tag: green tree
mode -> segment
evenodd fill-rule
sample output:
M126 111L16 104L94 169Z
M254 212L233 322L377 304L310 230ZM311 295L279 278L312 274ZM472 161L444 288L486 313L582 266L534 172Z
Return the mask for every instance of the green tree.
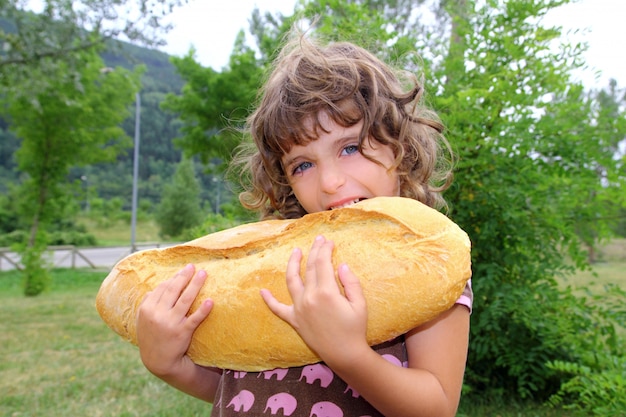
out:
M20 214L29 228L29 237L22 250L23 257L29 262L25 269L25 279L27 286L44 274L40 255L45 248L47 240L45 236L46 227L58 216L63 214L72 190L67 181L67 176L71 167L112 159L124 147L129 145L129 140L119 125L129 114L129 104L134 102L134 92L138 90L140 71L131 72L121 69L103 71L104 64L95 51L84 50L78 52L84 64L79 73L66 71L66 66L61 62L55 63L56 73L46 84L31 84L21 79L15 79L16 84L12 86L12 94L3 96L1 109L8 119L10 128L21 141L21 145L16 154L19 170L27 175L20 188L21 201ZM30 73L33 80L43 76L36 68L31 68ZM35 295L46 287L35 285L35 291L26 290L31 295Z
M0 4L0 42L3 52L0 56L0 74L8 74L28 76L28 72L21 72L30 67L46 65L50 62L63 61L68 68L80 68L80 51L97 49L101 50L107 41L118 38L125 38L133 42L149 46L163 45L161 36L171 28L171 24L166 21L168 15L175 8L186 2L185 0L136 0L121 2L114 0L103 0L70 2L65 0L46 0L40 13L36 14L25 9L32 3L16 0L3 0Z
M613 210L603 197L610 195L623 203L625 197L616 195L624 184L623 166L611 157L610 137L596 129L591 100L585 100L582 87L571 81L569 73L580 64L581 47L566 44L556 51L553 46L560 33L558 28L546 28L536 22L549 10L565 2L559 1L511 1L479 7L468 1L462 9L448 7L454 30L442 66L435 66L434 89L443 93L433 97L433 104L440 112L449 131L448 135L459 155L455 185L446 196L453 208L452 217L470 234L473 244L474 283L477 296L469 358L468 382L480 390L515 392L519 395L542 397L560 385L546 365L552 360L582 361L585 349L604 350L604 340L595 329L602 314L572 299L567 290L561 291L555 278L571 273L573 268L566 258L568 254L578 268L587 268L580 243L577 216L594 217L593 226L597 237L607 237L606 216L600 214ZM599 167L607 181L600 178Z
M241 142L241 134L238 130L249 113L251 105L255 98L262 72L253 50L245 46L243 32L240 32L228 65L222 72L217 72L210 68L204 68L194 60L194 50L182 58L172 58L172 61L185 83L180 95L169 94L161 105L165 110L178 114L183 124L180 131L182 136L176 139L176 143L190 156L198 155L204 164L217 157L227 162L232 156L233 149Z
M187 230L198 226L202 221L203 214L201 208L199 196L200 194L200 187L195 175L193 161L188 158L183 158L179 164L173 177L171 183L165 185L161 201L157 209L156 218L158 224L160 228L160 235L165 238L177 238L184 234Z
M560 214L572 222L577 236L584 243L587 254L587 259L590 264L596 261L595 248L598 241L611 236L616 227L625 203L622 187L626 176L624 161L625 152L623 146L626 142L626 114L624 110L624 98L613 79L606 89L588 92L583 90L581 86L572 86L546 105L546 114L539 123L540 129L538 133L544 137L559 138L546 141L537 136L537 151L553 172L551 197L563 210Z

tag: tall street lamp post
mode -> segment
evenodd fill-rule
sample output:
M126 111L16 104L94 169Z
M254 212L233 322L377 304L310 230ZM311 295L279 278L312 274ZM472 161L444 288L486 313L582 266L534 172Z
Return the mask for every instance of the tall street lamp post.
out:
M133 170L132 199L131 228L131 253L136 252L136 234L137 212L138 177L139 154L140 138L140 95L138 91L136 94L136 105L135 126L134 147Z
M133 166L132 202L131 223L131 253L136 252L136 233L137 211L138 176L139 155L140 135L140 95L138 91L135 95L135 106L136 108L135 123L134 151ZM111 72L115 70L110 67L105 67L99 70L103 74L107 74Z

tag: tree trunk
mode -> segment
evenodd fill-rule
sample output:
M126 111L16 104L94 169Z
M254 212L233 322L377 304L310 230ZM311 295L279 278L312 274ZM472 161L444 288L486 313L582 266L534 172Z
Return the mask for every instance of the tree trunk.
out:
M469 14L468 6L466 0L449 0L447 1L442 1L440 6L446 11L450 18L451 26L448 53L445 59L445 65L447 78L445 84L447 90L454 86L458 88L458 81L465 73L465 53L467 46L465 36L465 29Z

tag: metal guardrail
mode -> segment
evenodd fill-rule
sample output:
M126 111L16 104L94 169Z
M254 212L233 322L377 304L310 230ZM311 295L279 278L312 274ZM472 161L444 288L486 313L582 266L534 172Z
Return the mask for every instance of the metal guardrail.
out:
M139 250L151 248L158 248L169 245L158 242L143 242L141 243L136 243L134 247L118 247L114 248L104 247L79 247L72 245L49 246L45 251L45 255L53 267L68 267L73 269L79 267L88 267L94 269L101 267L112 267L116 260L120 260L123 257ZM22 270L23 266L20 261L20 255L7 247L0 247L0 271L10 269L15 269ZM94 255L94 251L105 251L117 250L114 255L115 259L104 264L89 258Z
M21 269L23 267L22 266L19 261L10 256L10 255L15 253L10 250L10 248L0 248L0 272L3 268L2 267L3 260L9 263L13 268L17 269Z
M84 254L80 252L80 248L73 245L62 245L58 246L48 246L45 252L51 253L49 252L67 251L67 254L58 259L53 258L53 266L59 264L60 264L70 258L71 260L70 264L72 269L76 268L76 259L80 258L92 268L97 268ZM14 268L20 270L24 268L20 261L19 255L14 252L9 248L0 248L0 270L2 270L2 261L6 261Z

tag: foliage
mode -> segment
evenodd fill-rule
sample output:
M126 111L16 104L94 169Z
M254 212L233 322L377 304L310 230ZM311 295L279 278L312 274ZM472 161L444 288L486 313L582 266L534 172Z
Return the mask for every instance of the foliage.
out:
M14 245L20 255L20 259L23 266L22 278L24 295L29 296L36 296L42 293L49 288L51 278L49 270L42 255L46 248L48 242L42 234L38 234L38 241L30 245L22 244Z
M572 223L577 236L585 245L590 263L595 262L595 247L599 240L611 236L613 231L617 230L619 217L626 203L621 187L626 180L625 150L620 148L620 142L624 142L626 135L626 118L624 92L618 89L613 80L606 90L585 92L581 86L570 86L545 105L545 115L537 124L535 152L541 155L544 170L553 177L550 191L552 204L560 206L561 215Z
M160 228L160 235L163 237L179 237L187 230L198 225L201 221L202 212L201 211L199 197L199 185L194 175L193 160L184 157L179 164L173 177L172 182L166 185L164 190L162 199L156 214L156 220Z
M302 10L299 11L302 2L297 2L292 16L286 16L279 14L276 16L269 12L262 13L258 8L254 8L249 21L249 31L255 41L258 52L259 63L262 67L273 61L280 50L284 37L298 21L302 16Z
M172 27L164 19L176 7L182 4L185 0L137 0L122 2L114 0L103 0L70 2L63 0L47 0L43 5L37 14L25 9L32 4L18 0L5 0L0 3L0 14L3 18L0 25L0 42L3 52L0 56L0 71L2 84L10 85L4 75L20 78L28 78L30 69L37 67L44 73L50 62L64 62L70 72L81 71L81 52L101 49L107 40L121 38L151 46L163 44L161 36ZM30 80L35 84L47 82L47 77Z
M562 405L566 408L583 411L588 415L603 416L611 415L617 417L626 415L626 399L623 394L626 389L626 358L606 355L601 351L605 364L601 367L595 366L591 367L571 362L553 361L548 364L549 369L565 374L569 379L562 384L558 392L550 397L549 403L553 405Z
M184 240L188 241L203 236L223 230L238 226L241 222L241 221L231 216L227 216L217 213L209 213L201 224L191 229L188 229L182 236Z
M535 1L531 2L511 1L499 7L487 6L458 11L453 15L458 43L453 35L448 55L431 78L438 95L432 98L448 129L448 135L459 156L456 172L456 185L445 195L452 207L452 217L469 233L473 243L474 288L477 296L473 318L467 382L480 392L491 390L541 398L557 389L561 381L546 365L553 360L581 362L583 353L568 335L578 338L591 334L597 325L598 314L575 298L561 292L554 277L569 274L574 267L586 268L585 255L580 246L581 216L595 219L591 224L597 237L608 236L605 214L624 203L624 196L617 196L625 181L622 165L612 157L613 148L607 141L621 140L626 134L624 129L603 136L593 125L599 114L592 111L591 100L584 98L581 87L570 81L568 73L578 65L579 48L567 45L555 52L552 46L559 33L557 29L544 28L536 22L546 11L562 2ZM589 337L587 348L599 351L606 349L603 339ZM611 195L616 205L607 204L605 197ZM603 167L604 175L599 175L597 167ZM565 254L575 263L567 264Z
M23 85L30 87L27 91L51 91L56 87L50 80L65 79L80 84L86 56L102 51L103 67L115 68L120 66L130 70L145 62L147 70L143 79L142 98L142 142L144 146L140 171L140 196L150 198L154 204L159 200L164 179L171 175L181 155L173 149L172 138L177 135L178 125L174 119L160 110L159 105L165 93L178 90L181 84L166 54L115 40L119 37L144 45L152 46L162 44L161 35L170 28L165 20L169 12L185 0L159 0L148 3L143 0L120 3L107 0L85 2L47 1L39 14L23 10L31 4L12 0L0 3L0 42L4 46L0 60L0 94L9 102L24 94ZM132 152L120 154L117 162L102 162L86 161L83 167L71 167L64 186L80 179L91 194L106 199L120 197L128 201L126 209L130 207ZM8 192L7 184L21 184L25 179L17 169L16 153L22 143L9 128L10 120L0 118L0 192ZM120 126L131 136L134 130L134 118L129 118ZM84 198L88 206L89 198Z
M383 16L379 11L359 2L347 2L339 0L329 0L327 1L316 1L308 2L304 8L303 15L315 24L316 33L321 34L329 40L340 41L351 41L378 53L384 59L391 62L396 60L393 56L399 54L394 52L398 46L403 44L402 40L396 38L398 34L394 28L396 22L403 17Z
M169 61L169 56L159 51L149 50L126 44L108 47L102 54L106 66L111 67L121 66L130 70L139 64L145 65L146 70L142 77L142 85L140 93L140 154L138 192L139 200L149 200L151 204L140 207L140 213L151 214L160 199L164 183L172 176L180 159L181 151L174 146L173 139L178 135L180 124L175 117L160 109L160 105L166 94L180 91L182 83L174 67ZM107 200L118 198L122 200L121 210L130 211L131 203L133 160L133 148L120 153L114 161L100 163L74 169L70 173L70 180L79 180L83 181L89 197ZM128 136L133 137L135 128L135 111L121 125Z
M579 353L579 359L575 361L555 360L548 362L547 367L563 380L557 392L550 396L548 403L552 405L583 412L587 415L606 416L626 416L626 399L623 394L626 389L626 358L624 354L626 347L626 340L617 334L614 324L619 323L623 332L626 315L626 308L623 301L626 296L626 291L614 285L607 287L605 294L593 294L594 305L587 308L595 313L593 317L595 321L593 330L574 338L567 338L567 342L576 343L575 351ZM605 349L595 349L600 343ZM588 342L589 338L595 342Z
M250 104L254 101L262 72L255 57L254 51L243 44L243 33L240 33L229 61L229 66L219 73L210 68L204 68L195 61L193 49L184 58L172 58L172 62L185 82L181 95L168 94L162 105L163 109L179 115L183 124L181 131L182 136L177 139L177 144L190 156L198 155L203 163L207 163L211 160L220 159L227 162L231 157L234 149L242 139L238 130L250 111Z
M16 229L17 224L19 219L18 212L16 208L14 199L12 199L8 192L7 194L0 194L0 234L4 234L9 233ZM5 245L0 244L1 247Z
M80 72L71 72L63 62L48 63L47 70L55 68L55 76L43 84L26 82L21 77L16 77L8 94L2 97L5 113L8 117L11 129L21 141L21 147L16 153L18 168L25 176L18 189L20 197L18 212L22 221L30 230L25 256L35 256L41 252L35 249L36 244L45 246L45 241L40 241L46 234L40 232L48 225L64 214L69 201L66 196L72 191L66 180L70 167L112 159L126 143L127 138L119 125L128 113L127 106L138 86L140 71L134 73L121 69L103 71L105 65L94 50L77 52L83 64ZM41 266L34 260L25 263L26 278L35 278ZM51 76L50 72L42 73L38 68L30 68L30 76L35 79ZM30 265L35 269L29 272Z
M49 245L63 245L86 246L95 246L97 242L95 236L88 232L84 225L76 224L75 220L76 216L72 215L62 219L57 219L48 229L48 238L47 240Z

